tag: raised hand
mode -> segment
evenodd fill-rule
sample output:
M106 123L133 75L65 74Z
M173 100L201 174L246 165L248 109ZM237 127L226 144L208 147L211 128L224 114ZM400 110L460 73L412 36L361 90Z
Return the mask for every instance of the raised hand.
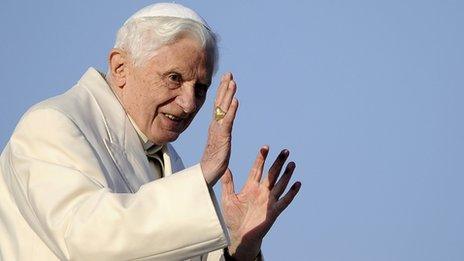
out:
M232 128L238 106L238 100L235 98L236 86L231 73L223 74L217 93L215 101L215 109L218 107L227 114L221 119L216 121L214 113L209 129L208 134L207 144L200 163L203 173L205 179L210 186L214 185L224 173L228 166L231 150L231 136Z
M282 196L287 186L295 168L295 163L291 162L287 164L282 176L277 180L284 164L289 154L289 150L283 150L279 155L269 170L268 175L261 181L264 164L269 150L267 146L262 147L250 172L248 179L241 192L236 194L234 190L233 177L228 168L221 179L222 183L222 204L225 221L231 233L231 245L228 250L230 255L237 260L253 260L258 254L260 250L262 239L269 230L277 218L282 212L292 201L298 192L301 185L301 182L295 182L284 196Z

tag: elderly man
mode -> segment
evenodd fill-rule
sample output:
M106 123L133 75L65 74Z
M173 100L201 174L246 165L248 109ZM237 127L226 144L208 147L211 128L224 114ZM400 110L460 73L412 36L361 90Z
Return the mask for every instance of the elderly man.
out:
M296 182L289 191L282 197L296 165L288 163L280 180L279 175L288 156L287 149L281 152L266 176L262 178L263 166L268 150L266 146L261 148L245 186L240 193L235 194L231 173L228 167L232 125L239 105L235 96L236 86L231 73L223 75L215 100L216 109L210 127L205 151L199 164L185 169L178 155L170 144L187 128L204 102L217 61L216 39L205 21L192 10L177 4L155 4L141 10L128 19L118 32L115 47L109 52L109 67L106 77L91 67L75 86L65 93L33 106L22 118L0 158L1 175L0 182L0 260L183 260L187 259L202 260L252 260L260 257L261 240L279 215L297 194L300 184ZM223 215L217 203L212 187L222 177L223 186L222 205Z

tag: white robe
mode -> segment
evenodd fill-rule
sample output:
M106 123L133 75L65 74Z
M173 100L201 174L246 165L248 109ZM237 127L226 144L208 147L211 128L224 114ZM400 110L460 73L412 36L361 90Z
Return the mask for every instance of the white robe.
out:
M189 258L214 260L223 259L221 249L228 245L229 237L213 192L205 183L199 164L185 170L180 158L171 145L164 146L163 153L165 178L155 180L137 134L122 107L100 73L91 67L73 88L63 94L35 105L22 117L0 158L0 260L184 260ZM214 251L208 258L204 254Z

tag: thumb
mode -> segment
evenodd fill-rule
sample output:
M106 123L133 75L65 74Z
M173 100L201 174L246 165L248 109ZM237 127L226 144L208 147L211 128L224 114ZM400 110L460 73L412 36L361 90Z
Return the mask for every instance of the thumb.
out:
M234 188L233 177L233 176L229 168L228 167L224 174L221 178L222 188L222 190L225 195L234 194L235 194Z

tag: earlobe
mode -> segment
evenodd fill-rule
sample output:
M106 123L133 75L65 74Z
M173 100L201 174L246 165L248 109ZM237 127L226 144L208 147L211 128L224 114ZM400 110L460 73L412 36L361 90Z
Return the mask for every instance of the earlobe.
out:
M127 58L126 52L118 48L114 48L110 51L108 60L109 64L109 75L115 85L119 88L123 88L124 87L126 82L127 68Z

